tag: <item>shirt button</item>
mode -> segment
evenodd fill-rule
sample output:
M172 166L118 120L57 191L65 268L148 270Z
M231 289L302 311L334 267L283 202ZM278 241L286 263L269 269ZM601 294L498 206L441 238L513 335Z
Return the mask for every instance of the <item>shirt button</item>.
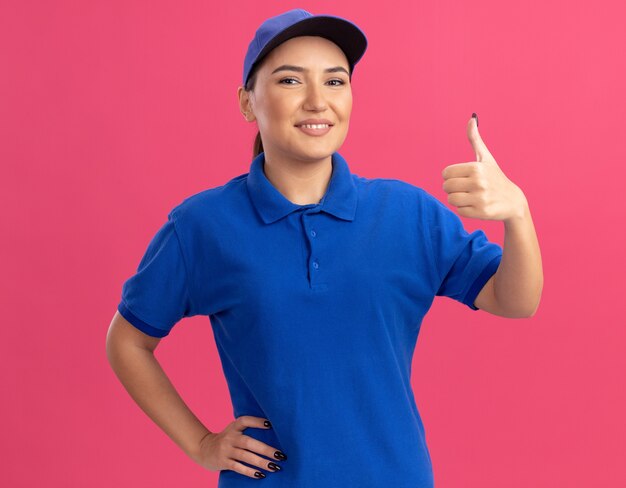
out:
M315 230L311 230L310 233L310 235L314 237L316 236L316 232Z
M313 267L317 269L318 267L319 269L319 265L317 261L314 261L313 263Z

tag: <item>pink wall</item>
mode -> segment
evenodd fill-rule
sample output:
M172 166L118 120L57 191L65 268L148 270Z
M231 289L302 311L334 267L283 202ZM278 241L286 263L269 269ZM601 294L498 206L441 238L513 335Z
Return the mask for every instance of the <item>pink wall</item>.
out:
M3 315L0 354L3 387L0 486L15 487L216 487L217 474L195 464L134 404L110 368L105 355L105 335L119 299L122 281L133 272L146 246L171 207L189 195L248 171L254 126L245 124L235 98L245 51L256 26L267 17L294 7L347 17L362 27L371 43L353 78L354 106L349 135L341 150L355 173L369 177L392 177L419 185L446 203L441 170L450 164L475 160L464 129L471 112L478 112L481 136L507 176L526 192L541 245L545 282L540 310L531 319L507 319L471 310L447 298L437 298L423 325L413 363L413 384L433 461L437 488L566 487L626 487L626 431L624 253L626 248L625 145L626 30L624 2L494 1L394 2L395 10L362 2L234 2L113 1L3 2L0 8L0 136L3 271L0 277ZM232 420L231 404L207 317L182 320L158 349L157 356L188 405L215 432ZM468 230L483 228L492 241L503 244L503 223L462 218Z

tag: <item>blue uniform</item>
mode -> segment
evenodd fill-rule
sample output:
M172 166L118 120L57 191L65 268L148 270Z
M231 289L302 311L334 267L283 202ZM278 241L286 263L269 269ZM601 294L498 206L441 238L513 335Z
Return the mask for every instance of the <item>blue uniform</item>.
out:
M324 197L316 204L298 205L287 200L264 175L264 152L253 159L248 173L237 176L223 185L194 194L175 206L148 246L135 274L124 282L118 311L132 324L150 336L165 337L180 319L201 314L209 317L232 400L234 417L249 415L270 419L273 429L247 428L244 433L284 452L289 459L279 462L282 471L260 470L268 476L261 481L227 469L220 472L219 488L267 487L322 488L429 488L433 486L433 472L423 424L414 399L410 379L412 358L422 320L436 295L448 296L475 310L474 299L501 263L502 249L480 230L468 234L457 215L420 187L395 179L367 178L352 174L345 159L336 151L332 156L332 177Z

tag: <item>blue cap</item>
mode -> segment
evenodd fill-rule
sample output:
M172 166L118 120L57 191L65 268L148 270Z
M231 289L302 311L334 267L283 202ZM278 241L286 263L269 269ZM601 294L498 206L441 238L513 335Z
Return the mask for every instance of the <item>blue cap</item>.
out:
M294 37L310 35L323 37L330 40L336 44L343 50L350 65L350 72L352 73L356 64L365 53L367 46L367 38L360 28L351 22L340 17L328 15L314 15L302 9L293 9L264 21L257 30L254 37L250 43L244 60L243 81L244 87L254 66L259 62L274 48L283 42Z

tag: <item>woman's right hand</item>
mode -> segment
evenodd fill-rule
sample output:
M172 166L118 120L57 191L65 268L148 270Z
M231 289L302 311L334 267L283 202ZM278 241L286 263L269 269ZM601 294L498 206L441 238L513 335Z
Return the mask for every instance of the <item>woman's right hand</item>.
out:
M249 436L243 434L243 430L248 427L270 429L263 423L268 419L244 415L237 418L222 431L218 433L208 433L200 442L199 449L193 460L210 471L231 470L253 478L264 478L265 474L241 463L240 461L273 472L281 470L276 461L286 461L286 456L277 449ZM275 461L270 461L262 456L265 456Z

